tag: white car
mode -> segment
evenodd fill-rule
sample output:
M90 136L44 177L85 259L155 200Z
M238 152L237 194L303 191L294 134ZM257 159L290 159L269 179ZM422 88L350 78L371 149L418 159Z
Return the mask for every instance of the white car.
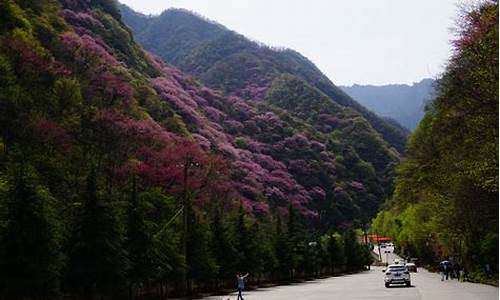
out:
M409 262L410 263L406 263L405 267L406 265L407 268L409 272L417 272L417 268L415 263L413 263Z
M389 265L386 270L385 268L383 271L385 273L384 280L386 289L387 288L392 284L403 284L410 288L411 284L411 281L410 274L406 266L399 264L391 264L393 265Z

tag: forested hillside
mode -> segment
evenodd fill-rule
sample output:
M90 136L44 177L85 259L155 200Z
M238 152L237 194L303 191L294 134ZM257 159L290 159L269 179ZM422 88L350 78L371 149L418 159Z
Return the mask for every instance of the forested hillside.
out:
M353 108L338 104L301 78L280 76L273 82L265 101L248 101L236 95L227 96L204 86L198 81L143 51L124 24L115 2L111 0L75 1L22 1L8 0L0 3L0 298L11 299L42 298L124 298L157 297L218 290L232 283L236 271L252 273L251 281L289 281L312 276L359 270L371 260L365 247L358 244L355 229L365 225L392 191L388 182L399 155L361 114ZM291 105L290 100L302 104L301 108Z
M454 51L443 76L438 82L436 96L419 125L409 138L407 156L398 168L394 196L388 204L387 210L381 212L373 223L373 231L393 236L403 251L410 255L418 256L424 263L433 264L449 256L466 268L472 274L471 278L475 280L484 279L488 264L493 272L498 272L498 142L498 4L487 1L477 8L463 15L457 30L459 36L453 41Z
M432 101L434 88L433 86L435 81L432 79L424 79L411 85L403 84L395 84L375 86L376 85L363 85L355 84L351 86L341 86L340 88L354 99L367 108L381 116L392 118L408 129L413 130L418 124L423 117L426 104Z
M359 104L337 87L310 61L299 53L290 49L274 49L249 40L243 36L220 25L188 11L180 9L171 9L164 11L160 16L148 17L135 12L123 4L121 8L125 23L130 26L138 42L148 50L158 55L165 61L194 76L210 87L220 90L231 95L236 95L248 100L260 100L264 99L269 88L277 77L286 74L291 74L298 77L328 96L330 100L343 106L351 108L364 117L370 124L389 144L400 152L404 151L404 145L406 133L404 129L387 122Z

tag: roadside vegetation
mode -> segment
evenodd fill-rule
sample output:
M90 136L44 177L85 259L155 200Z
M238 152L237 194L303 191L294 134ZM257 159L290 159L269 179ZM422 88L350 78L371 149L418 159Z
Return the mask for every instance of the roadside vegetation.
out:
M457 29L457 37L453 42L454 52L442 77L438 81L436 88L437 96L427 108L426 114L416 130L410 136L407 143L406 157L397 168L394 195L374 220L372 227L373 232L394 237L400 252L406 255L418 257L422 263L435 267L440 260L450 257L465 268L473 281L498 280L498 204L498 16L498 3L486 0L481 5L461 15Z

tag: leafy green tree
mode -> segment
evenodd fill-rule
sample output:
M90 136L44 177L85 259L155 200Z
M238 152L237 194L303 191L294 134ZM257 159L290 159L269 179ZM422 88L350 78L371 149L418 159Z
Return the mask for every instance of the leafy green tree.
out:
M7 179L7 190L0 192L0 201L7 207L6 226L1 234L0 245L0 290L7 299L44 298L56 298L60 291L61 268L63 264L63 258L60 247L61 231L55 209L55 200L45 188L38 184L34 171L28 167L22 167L21 171L11 179Z
M394 194L389 204L389 213L381 212L374 221L374 228L394 237L399 247L407 255L417 255L423 263L434 264L445 256L452 256L469 270L479 270L489 263L497 273L498 262L498 250L498 4L493 1L485 1L470 10L462 13L457 30L458 34L453 43L455 50L443 75L438 81L435 98L428 108L425 116L417 128L410 136L407 143L407 157L398 168Z

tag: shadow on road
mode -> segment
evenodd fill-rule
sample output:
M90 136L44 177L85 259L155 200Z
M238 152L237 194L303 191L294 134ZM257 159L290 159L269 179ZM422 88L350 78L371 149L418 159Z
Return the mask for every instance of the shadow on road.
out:
M416 286L414 285L409 286L403 285L400 285L396 286L390 286L386 288L402 288L406 289L411 288L416 288Z

